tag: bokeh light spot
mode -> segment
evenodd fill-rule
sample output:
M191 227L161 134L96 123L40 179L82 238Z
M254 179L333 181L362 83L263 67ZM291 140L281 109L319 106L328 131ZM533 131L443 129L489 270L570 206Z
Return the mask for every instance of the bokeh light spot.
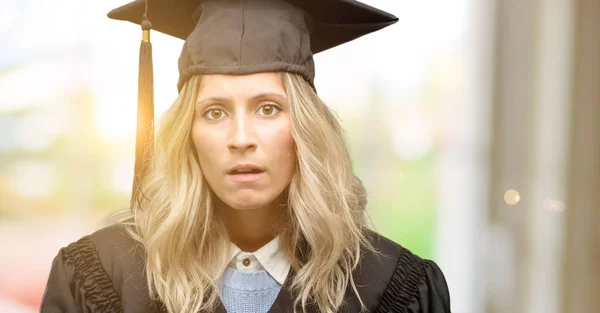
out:
M511 205L516 205L520 200L520 195L517 190L512 189L510 189L506 191L504 195L504 200L506 204Z
M565 207L564 201L556 199L545 199L544 204L544 208L547 210L557 212L562 212L564 211Z

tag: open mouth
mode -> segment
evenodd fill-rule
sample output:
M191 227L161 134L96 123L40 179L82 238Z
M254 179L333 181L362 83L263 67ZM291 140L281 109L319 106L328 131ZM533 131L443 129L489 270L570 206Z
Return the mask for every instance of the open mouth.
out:
M252 169L248 170L234 170L229 173L231 175L238 175L251 174L255 174L262 173L263 171L256 169Z
M249 169L247 170L235 170L231 171L228 175L229 179L234 182L237 183L251 183L258 182L263 177L265 172L261 170L257 169Z

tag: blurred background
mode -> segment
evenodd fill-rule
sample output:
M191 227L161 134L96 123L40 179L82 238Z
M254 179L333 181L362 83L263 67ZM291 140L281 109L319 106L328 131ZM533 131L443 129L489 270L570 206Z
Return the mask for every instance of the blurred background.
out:
M369 4L393 13L401 20L388 28L316 56L316 88L327 104L335 110L346 129L357 175L363 179L369 193L368 208L376 230L423 257L435 260L444 271L450 290L453 313L499 312L582 313L600 312L600 107L600 0L420 0L363 0ZM141 35L139 26L107 19L106 12L123 4L124 0L78 1L2 0L0 10L0 312L19 313L37 312L51 265L58 249L97 229L103 216L128 206L133 173L139 42ZM165 111L176 97L177 61L183 42L155 32L151 35L154 51L156 116Z

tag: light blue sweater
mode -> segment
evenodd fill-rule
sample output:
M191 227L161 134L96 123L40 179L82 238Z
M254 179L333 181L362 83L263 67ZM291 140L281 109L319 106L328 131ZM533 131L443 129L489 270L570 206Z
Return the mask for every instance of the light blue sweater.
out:
M242 272L230 267L228 267L221 278L221 289L219 293L222 302L228 313L265 313L270 309L276 298L281 288L278 282L264 270L253 272Z

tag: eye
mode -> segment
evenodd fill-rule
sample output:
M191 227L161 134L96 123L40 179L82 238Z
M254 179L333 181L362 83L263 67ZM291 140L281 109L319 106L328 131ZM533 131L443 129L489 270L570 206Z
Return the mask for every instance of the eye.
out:
M205 117L206 117L210 120L218 120L222 118L224 114L224 112L220 109L213 108L206 111L201 115ZM211 116L212 114L212 118Z
M261 115L271 116L275 115L277 112L281 111L281 107L277 106L279 105L271 104L272 103L264 105L260 108L259 109L260 112L262 110L264 114ZM273 113L274 112L276 113Z

